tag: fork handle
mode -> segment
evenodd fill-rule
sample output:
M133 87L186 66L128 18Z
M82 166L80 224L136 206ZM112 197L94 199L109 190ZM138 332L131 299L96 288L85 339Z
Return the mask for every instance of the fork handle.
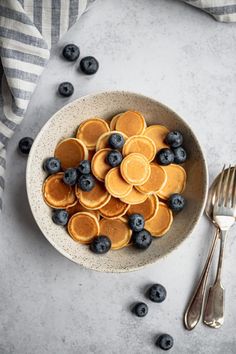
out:
M190 300L184 316L184 322L186 329L191 330L196 326L199 321L200 318L202 313L204 296L205 295L206 283L210 267L218 238L219 232L218 227L215 232L215 235L212 242L208 255L204 268L202 272L199 280L196 287Z

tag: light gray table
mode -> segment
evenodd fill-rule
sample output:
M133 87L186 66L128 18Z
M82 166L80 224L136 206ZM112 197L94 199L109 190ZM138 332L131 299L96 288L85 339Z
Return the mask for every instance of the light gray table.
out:
M201 324L191 333L184 329L182 323L183 312L192 290L193 284L200 274L213 231L206 218L202 217L194 232L176 251L156 264L134 273L124 274L103 274L87 270L71 262L55 251L42 235L35 224L28 206L25 188L25 173L26 159L18 155L15 147L22 136L35 136L50 116L65 104L85 94L108 89L122 89L139 92L155 98L168 105L185 118L200 139L208 160L210 179L221 169L223 163L235 163L236 149L235 139L236 87L236 25L217 23L209 16L178 1L158 0L98 0L96 4L62 40L54 50L50 61L40 81L22 125L15 135L8 149L7 183L5 193L5 209L0 218L0 354L92 354L145 354L162 352L154 345L156 336L164 331L174 336L175 344L170 353L183 354L236 353L236 248L235 233L230 236L227 246L224 273L224 284L226 288L226 320L221 330L213 330ZM100 71L93 77L86 77L77 72L78 62L74 65L60 59L62 45L71 41L79 44L82 56L93 55L100 60ZM139 319L130 314L129 307L134 301L144 300L143 289L152 282L160 282L166 286L168 293L167 300L162 304L151 304L147 318ZM75 94L69 99L63 99L55 95L59 83L68 80L75 85Z

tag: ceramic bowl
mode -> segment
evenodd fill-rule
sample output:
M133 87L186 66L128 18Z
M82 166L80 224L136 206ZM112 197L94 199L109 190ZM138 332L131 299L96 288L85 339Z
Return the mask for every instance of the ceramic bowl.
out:
M179 116L166 106L150 98L134 93L115 91L90 95L76 100L65 106L51 117L38 134L32 147L28 160L26 178L29 203L35 220L45 237L60 253L69 259L83 266L94 270L106 272L123 272L135 270L155 262L172 251L185 240L192 231L203 211L208 187L208 183L206 162L198 140L188 125ZM185 146L188 153L188 158L185 167L187 174L187 183L184 195L187 201L187 207L180 213L174 217L173 225L167 234L160 238L154 239L151 246L145 251L140 251L130 247L115 251L111 251L101 256L93 254L87 246L77 243L70 238L65 228L55 225L51 219L51 209L43 202L42 187L46 175L42 168L42 164L45 158L53 156L56 145L61 140L74 135L79 124L84 120L94 116L98 116L108 120L118 113L129 109L140 111L146 119L148 125L153 124L163 124L171 130L179 130L183 133Z

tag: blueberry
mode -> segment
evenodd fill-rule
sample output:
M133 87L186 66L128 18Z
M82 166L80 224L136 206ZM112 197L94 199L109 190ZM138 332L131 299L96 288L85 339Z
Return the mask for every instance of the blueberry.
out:
M93 189L95 185L95 181L93 176L90 174L84 174L79 177L78 182L79 187L84 191L88 192L92 190Z
M165 142L172 148L176 148L182 145L183 141L183 137L181 133L178 131L172 131L168 133L165 139Z
M98 254L102 254L106 253L110 250L111 246L111 240L106 236L99 236L95 237L90 245L90 250L95 253Z
M61 168L61 164L59 160L58 159L54 157L50 157L44 161L43 166L44 169L47 173L52 174L59 172Z
M162 349L164 350L168 350L171 349L174 343L174 341L173 337L167 334L163 334L159 336L156 344Z
M148 293L149 299L154 302L160 303L164 301L166 297L167 293L165 287L160 284L154 284L149 288Z
M111 148L115 149L119 149L123 147L124 143L124 138L121 134L117 133L113 133L115 134L111 134L111 136L109 138L109 144Z
M52 219L55 224L59 225L64 226L66 225L68 221L69 215L67 211L62 209L55 209L53 212Z
M143 230L144 229L145 221L143 215L136 213L135 214L131 214L128 219L128 224L132 231L139 232Z
M177 212L181 211L184 208L185 204L185 198L181 195L177 193L175 193L170 196L168 200L168 205L172 211Z
M26 155L29 154L31 147L33 143L33 139L29 137L25 137L21 139L18 144L18 149L19 147L20 152Z
M58 90L59 94L65 97L69 97L70 96L74 93L74 89L73 85L69 82L64 82L59 85Z
M62 53L65 59L67 59L69 61L74 61L78 58L80 54L80 50L79 47L74 44L69 44L65 46Z
M77 174L77 170L74 168L68 168L64 173L63 180L65 184L72 186L76 184L78 176Z
M107 154L106 159L107 162L110 166L115 167L119 165L120 165L121 162L123 158L122 154L118 151L117 150L113 150L111 151Z
M177 164L181 164L185 162L187 158L187 155L186 150L182 147L177 147L179 148L173 149L174 157L174 162Z
M88 57L84 57L80 62L80 68L82 72L88 75L92 75L96 73L97 72L99 67L99 63L98 63L97 59L91 56L86 56Z
M147 304L143 303L144 302L140 302L136 304L134 308L134 312L138 317L142 317L146 316L148 312L148 308Z
M174 162L174 154L171 150L167 148L162 148L164 149L159 150L156 156L157 162L161 165L168 165Z
M152 241L152 236L147 230L143 229L142 231L137 232L133 232L132 236L132 240L135 247L139 249L146 249L151 245Z
M82 160L79 165L77 169L79 173L84 174L89 174L91 171L91 164L89 160Z

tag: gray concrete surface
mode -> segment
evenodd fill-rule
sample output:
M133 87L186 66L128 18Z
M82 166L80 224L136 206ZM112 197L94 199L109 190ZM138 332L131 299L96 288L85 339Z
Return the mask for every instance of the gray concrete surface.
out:
M235 230L231 232L227 246L224 273L224 283L226 290L226 317L224 326L218 330L209 329L201 323L192 333L187 332L182 325L183 312L195 281L200 274L213 231L205 216L201 220L192 235L173 253L156 264L134 273L124 274L101 274L84 269L72 263L55 251L39 231L32 217L28 206L25 189L25 173L26 159L17 154L16 147L20 138L29 135L34 137L50 116L68 102L88 93L109 89L123 89L139 92L154 97L177 111L191 126L199 138L206 153L209 165L210 180L225 163L235 162L236 71L235 67L236 47L236 25L217 23L209 16L178 1L160 0L98 0L94 6L72 29L53 50L51 59L39 83L23 123L11 142L8 153L7 183L5 193L5 208L0 220L0 354L118 354L122 353L133 354L162 353L154 344L156 336L164 331L174 336L175 344L170 353L183 354L211 354L219 353L230 354L236 352L236 249ZM82 56L94 55L100 60L100 70L95 77L86 77L77 72L78 63L73 65L62 60L60 54L63 45L72 41L80 45ZM148 316L143 319L134 318L128 310L133 301L144 300L144 288L152 282L160 282L166 286L169 298L162 304L151 304ZM71 81L75 87L75 93L69 100L55 96L58 84L65 80Z

